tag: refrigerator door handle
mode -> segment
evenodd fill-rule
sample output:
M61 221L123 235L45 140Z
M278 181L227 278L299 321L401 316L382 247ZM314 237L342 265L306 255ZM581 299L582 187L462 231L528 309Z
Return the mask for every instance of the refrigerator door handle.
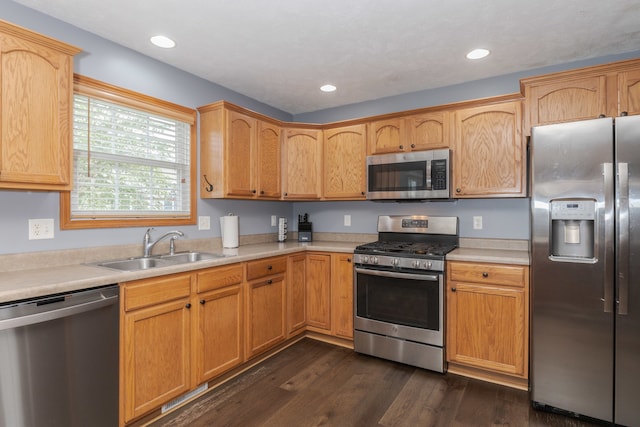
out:
M628 309L629 275L630 272L629 255L629 238L630 234L629 227L629 175L627 163L618 163L618 216L617 220L619 229L618 234L617 248L618 258L618 272L617 276L618 294L617 302L619 315L628 315Z
M603 166L605 212L604 213L604 245L605 249L604 264L604 298L601 299L604 303L604 312L614 312L614 295L615 283L614 276L615 260L613 256L613 251L615 243L613 210L614 202L614 172L612 163L604 163Z

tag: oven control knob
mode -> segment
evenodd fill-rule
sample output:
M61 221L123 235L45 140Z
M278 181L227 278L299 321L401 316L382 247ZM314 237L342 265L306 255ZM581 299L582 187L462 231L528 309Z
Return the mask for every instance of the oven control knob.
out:
M412 267L418 269L416 268L420 268L420 261L418 260L414 260L412 263Z
M425 268L427 269L431 269L432 267L432 262L430 261L426 261L425 264Z
M378 257L374 257L372 260L373 264L378 264L379 262L379 261Z
M369 258L368 256L364 256L363 259L363 263L365 264L369 263Z
M398 266L400 261L398 258L394 258L392 261L392 263L394 266Z

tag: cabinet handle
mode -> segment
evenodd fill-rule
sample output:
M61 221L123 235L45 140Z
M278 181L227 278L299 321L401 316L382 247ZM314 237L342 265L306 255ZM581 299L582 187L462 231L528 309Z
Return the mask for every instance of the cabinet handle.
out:
M200 304L203 305L204 305L206 301L203 299L201 301L200 299Z
M484 278L487 278L489 274L487 273L489 272L483 272L482 275Z
M627 111L623 111L621 114L621 116L628 116L628 112Z
M456 292L457 288L456 290L456 287L452 287L451 290L452 292Z
M185 307L188 309L192 308L191 307L191 304L189 303L187 303Z
M272 265L268 265L267 268L268 270L272 270L273 266L272 268Z
M206 191L208 192L212 192L214 187L213 186L208 180L206 175L207 174L203 175L204 179L207 184L205 187Z
M605 114L601 114L597 117L600 118L604 118L607 116Z

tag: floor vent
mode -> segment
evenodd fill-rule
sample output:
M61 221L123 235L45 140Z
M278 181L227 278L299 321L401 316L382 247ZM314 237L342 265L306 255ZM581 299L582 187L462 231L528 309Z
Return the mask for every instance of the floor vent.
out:
M208 389L208 384L206 383L199 387L181 396L180 396L173 400L162 406L161 411L162 415L163 414L168 411L199 394L202 393Z

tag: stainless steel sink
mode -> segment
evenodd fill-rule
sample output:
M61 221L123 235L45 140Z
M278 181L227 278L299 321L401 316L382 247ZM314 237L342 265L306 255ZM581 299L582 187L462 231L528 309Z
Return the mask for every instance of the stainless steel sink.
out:
M171 255L159 255L147 257L132 258L102 262L92 264L98 266L105 267L122 271L135 271L167 266L191 263L199 261L216 259L224 257L224 255L202 252L184 252Z
M173 255L164 255L160 256L161 259L169 261L173 263L190 263L204 260L208 260L220 258L224 257L224 255L215 254L211 253L199 252L185 252L183 253L177 253Z

